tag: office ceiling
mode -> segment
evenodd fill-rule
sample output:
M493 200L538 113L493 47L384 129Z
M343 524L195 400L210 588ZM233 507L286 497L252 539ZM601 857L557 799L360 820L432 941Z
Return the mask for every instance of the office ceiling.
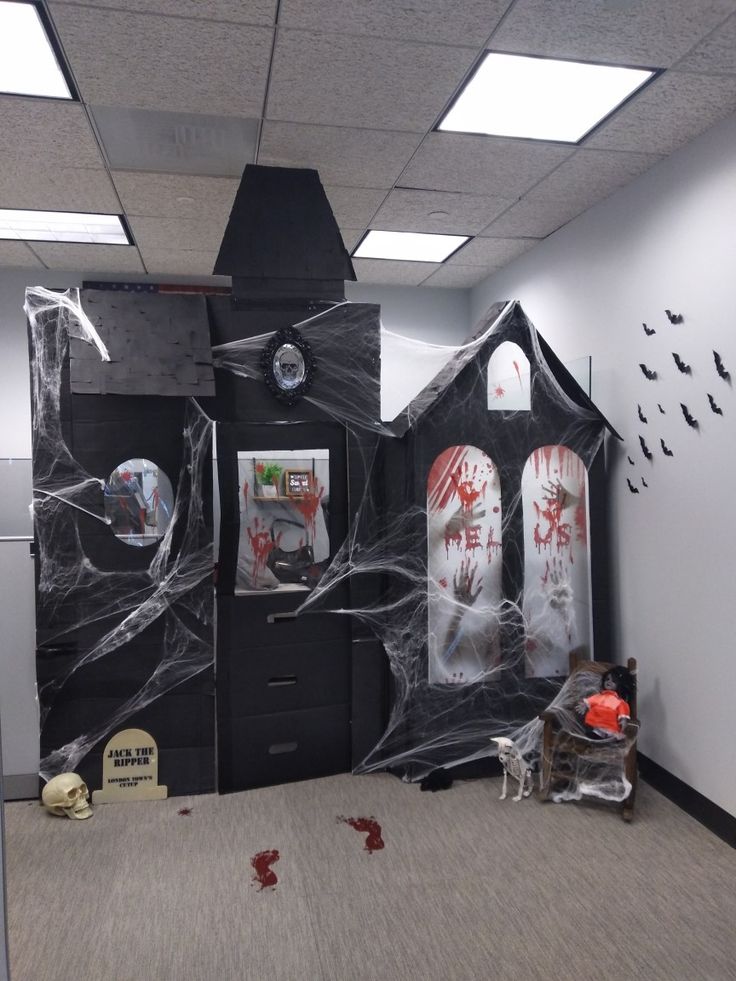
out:
M317 168L349 250L367 228L457 233L476 237L444 264L355 259L359 282L468 288L640 174L736 108L736 0L300 0L49 0L47 8L82 99L77 103L0 95L0 207L124 213L136 246L0 242L0 265L124 275L138 273L200 277L210 275L244 164ZM579 146L433 132L433 127L482 52L486 49L659 68L667 70Z

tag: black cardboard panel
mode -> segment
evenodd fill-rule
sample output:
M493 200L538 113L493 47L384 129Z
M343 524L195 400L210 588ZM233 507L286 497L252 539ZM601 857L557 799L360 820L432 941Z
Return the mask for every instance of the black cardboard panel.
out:
M344 704L350 702L350 651L342 641L327 643L321 641L314 643L297 643L281 647L231 649L228 684L220 689L220 699L226 701L228 709L233 717L271 714L333 704Z
M325 776L348 771L350 767L350 738L349 707L345 705L311 709L295 712L238 719L232 721L232 752L226 769L221 756L219 787L222 793Z

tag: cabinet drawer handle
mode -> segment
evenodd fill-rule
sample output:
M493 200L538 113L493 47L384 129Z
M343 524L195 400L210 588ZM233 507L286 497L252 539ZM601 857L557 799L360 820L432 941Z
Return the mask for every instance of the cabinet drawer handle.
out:
M277 687L292 686L297 684L297 677L294 675L284 675L270 678L266 684L270 687Z
M295 742L276 743L270 746L268 750L269 755L276 755L293 752L297 749L299 743Z

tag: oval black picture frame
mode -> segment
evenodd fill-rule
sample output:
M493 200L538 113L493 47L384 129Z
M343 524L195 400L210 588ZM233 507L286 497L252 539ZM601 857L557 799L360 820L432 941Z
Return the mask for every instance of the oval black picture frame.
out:
M309 344L298 330L293 327L285 327L276 332L266 345L261 354L260 365L267 387L278 400L288 405L294 405L308 392L311 387L317 366ZM286 344L291 344L299 350L304 362L304 377L298 385L291 388L285 388L280 384L275 371L275 357L280 348Z

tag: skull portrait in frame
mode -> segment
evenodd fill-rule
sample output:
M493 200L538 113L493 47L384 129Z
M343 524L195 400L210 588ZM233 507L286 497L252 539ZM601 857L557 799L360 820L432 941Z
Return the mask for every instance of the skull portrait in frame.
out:
M287 327L275 333L264 349L261 356L261 368L267 385L276 398L290 405L294 404L307 393L311 386L316 365L308 343L295 327Z

